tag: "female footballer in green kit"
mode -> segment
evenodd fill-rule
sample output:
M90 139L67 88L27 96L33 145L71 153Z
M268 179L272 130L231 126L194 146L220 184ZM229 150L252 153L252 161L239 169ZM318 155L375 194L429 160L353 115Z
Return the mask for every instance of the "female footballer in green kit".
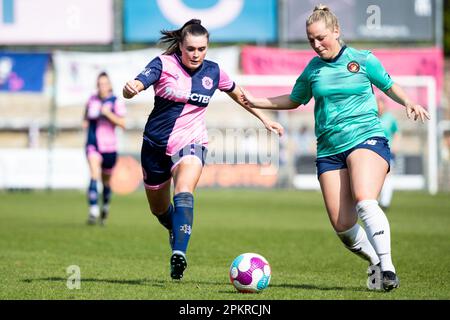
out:
M389 146L378 117L377 105L372 85L376 86L392 99L405 107L408 118L425 120L430 118L428 112L421 106L411 101L400 87L394 83L377 58L369 51L354 49L343 44L340 39L340 30L337 18L326 6L318 5L306 22L307 36L311 46L318 55L312 59L297 80L291 94L268 98L256 98L247 92L241 97L244 103L253 108L283 110L296 108L300 105L305 105L314 97L315 132L317 140L317 173L327 212L331 223L338 236L347 248L370 263L369 271L379 268L378 288L367 281L369 289L382 289L389 291L399 286L399 280L391 258L390 227L385 214L378 204L377 199L389 168L390 153ZM364 229L358 223L358 217L362 221Z

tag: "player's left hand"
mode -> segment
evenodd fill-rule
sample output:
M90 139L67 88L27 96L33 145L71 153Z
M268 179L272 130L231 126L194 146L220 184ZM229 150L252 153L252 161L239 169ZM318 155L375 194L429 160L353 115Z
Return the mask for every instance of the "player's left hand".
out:
M426 119L430 120L430 114L421 106L417 104L412 104L412 103L406 105L406 111L408 119L409 119L413 118L415 122L419 117L421 120L423 124L425 120Z
M281 137L284 133L284 127L279 123L271 120L267 120L264 124L265 124L266 129L275 133L279 136Z

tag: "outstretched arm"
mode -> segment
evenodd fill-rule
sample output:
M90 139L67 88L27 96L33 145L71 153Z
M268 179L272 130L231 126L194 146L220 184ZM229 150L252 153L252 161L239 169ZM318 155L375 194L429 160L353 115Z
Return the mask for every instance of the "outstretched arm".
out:
M410 101L408 97L402 88L398 85L394 83L385 93L392 99L406 108L406 113L408 118L411 119L411 116L413 116L415 122L419 117L423 123L426 119L430 120L430 116L428 112L421 106L417 104Z
M260 119L267 129L268 130L277 133L280 137L284 133L284 129L281 124L270 119L265 115L261 111L252 109L248 104L246 104L242 98L243 94L242 90L239 86L235 86L234 90L230 92L227 92L228 95L245 109L259 119Z
M249 107L254 108L261 109L284 110L288 110L297 108L300 104L291 100L289 94L274 97L266 98L257 98L251 95L248 91L242 89L242 94L241 99L244 104Z

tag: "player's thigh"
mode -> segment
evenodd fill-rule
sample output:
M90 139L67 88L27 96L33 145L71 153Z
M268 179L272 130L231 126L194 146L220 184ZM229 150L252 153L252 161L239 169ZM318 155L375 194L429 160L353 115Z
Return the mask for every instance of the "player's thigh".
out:
M347 158L347 163L349 172L351 187L354 199L358 202L362 200L366 200L377 199L383 185L389 167L387 161L374 151L362 148L353 151Z
M203 167L202 161L197 156L193 155L189 155L182 158L176 165L172 170L172 173L174 181L174 194L182 192L188 192L193 193L196 187L201 175Z
M163 184L159 189L151 189L145 188L147 199L151 212L156 215L161 214L167 211L169 207L171 202L170 200L171 180L167 181L169 182Z
M357 221L357 215L355 209L355 203L352 195L349 177L347 169L342 169L338 170L333 170L324 172L319 176L319 180L327 212L331 223L333 227L337 232L341 232L347 230L353 226L354 226Z
M141 163L143 174L143 179L147 198L151 212L156 215L166 212L170 205L170 191L172 178L170 173L171 163L172 163L170 157L166 155L164 149L154 147L144 140L142 144L141 157Z

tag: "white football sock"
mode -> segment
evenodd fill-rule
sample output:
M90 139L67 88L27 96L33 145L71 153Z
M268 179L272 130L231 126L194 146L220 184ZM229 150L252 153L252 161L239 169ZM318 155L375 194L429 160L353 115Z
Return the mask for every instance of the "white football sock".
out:
M395 269L392 262L391 255L390 232L390 226L387 217L379 206L377 200L363 200L357 203L356 208L358 214L364 225L366 232L368 238L379 258L381 263L381 270L385 271L389 270L395 273Z
M98 217L100 213L99 206L97 205L91 205L89 208L89 212L90 216L97 218Z
M186 254L183 252L179 250L174 250L173 249L172 254L177 254L181 255L186 258Z
M348 249L352 252L364 259L370 262L371 265L379 264L380 260L373 247L369 241L367 237L366 233L362 227L357 223L353 227L345 231L341 232L337 232L338 237L339 237L346 247Z

